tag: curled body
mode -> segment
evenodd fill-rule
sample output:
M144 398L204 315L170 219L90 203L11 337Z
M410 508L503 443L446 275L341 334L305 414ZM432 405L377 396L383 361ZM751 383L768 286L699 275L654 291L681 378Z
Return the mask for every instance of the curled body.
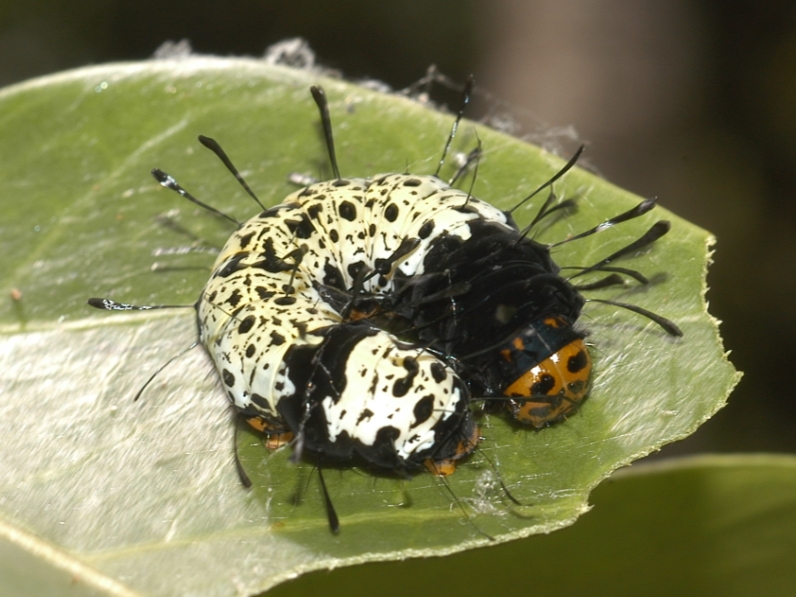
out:
M383 174L368 178L342 178L337 167L328 108L322 89L310 88L319 109L335 178L303 187L272 208L265 208L215 140L200 136L262 209L244 224L191 196L171 176L157 169L152 172L159 183L211 212L238 225L223 247L195 306L199 339L210 354L230 403L255 428L265 434L270 449L290 443L295 461L308 454L318 466L332 532L340 528L320 471L323 465L364 465L406 477L425 467L441 477L452 473L460 461L475 451L480 438L474 403L488 400L517 424L539 429L564 420L578 410L589 391L593 363L578 322L586 300L580 291L625 283L628 277L645 284L647 279L637 271L607 265L667 234L670 224L661 220L629 245L565 278L549 252L554 245L580 239L646 213L656 205L653 199L558 243L546 246L528 237L534 224L573 201L556 202L552 191L529 226L520 230L510 214L572 169L582 148L550 179L506 212L453 187L435 175ZM593 298L650 318L672 336L683 335L674 323L638 306ZM106 299L89 299L91 306L108 310L171 308L167 305L137 306ZM473 87L470 79L439 164L443 164ZM584 273L605 276L579 286L571 281ZM162 367L139 389L138 397ZM239 466L243 484L251 483Z
M410 281L423 278L431 263L427 257L443 239L466 243L480 224L487 221L510 232L511 226L504 212L455 190L436 177L390 174L367 179L342 179L310 185L244 223L222 250L197 304L199 336L215 363L228 396L235 408L269 434L293 433L297 447L327 462L361 461L385 469L407 473L427 463L439 471L474 450L478 433L470 410L471 392L460 373L425 343L397 337L365 317L356 318L350 308L364 299L391 304L390 310L400 312L393 296Z

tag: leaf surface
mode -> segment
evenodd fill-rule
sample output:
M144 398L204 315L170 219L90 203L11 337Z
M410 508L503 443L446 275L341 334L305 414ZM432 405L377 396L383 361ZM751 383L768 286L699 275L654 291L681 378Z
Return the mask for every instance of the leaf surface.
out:
M671 596L700 597L704 595L790 597L796 584L796 571L792 565L796 550L796 459L792 455L708 455L635 466L620 472L592 492L593 509L572 526L550 535L539 535L484 550L470 550L441 560L430 558L381 563L310 574L276 588L268 597L288 597L317 594L360 596L404 597L408 586L431 587L441 596L530 594L540 597L587 595L597 597Z

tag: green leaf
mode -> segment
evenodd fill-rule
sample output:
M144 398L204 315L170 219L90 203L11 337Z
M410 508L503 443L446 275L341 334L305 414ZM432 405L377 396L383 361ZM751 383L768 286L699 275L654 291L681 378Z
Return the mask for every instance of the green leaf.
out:
M445 596L530 594L536 597L587 596L702 597L706 595L790 597L796 584L796 571L793 566L796 545L796 457L767 455L730 455L687 458L626 469L598 487L592 494L593 510L568 529L546 536L536 536L484 550L472 550L440 560L427 558L377 564L311 574L276 588L269 596L328 595L403 597L414 587L434 587L434 593Z
M591 296L634 303L676 321L686 336L673 340L649 320L619 308L593 303L583 311L596 368L592 393L581 412L563 424L538 432L513 427L500 415L482 416L480 450L445 483L425 473L402 481L360 470L326 470L326 480L343 528L339 536L329 534L318 478L309 465L291 465L287 449L269 453L254 434L241 432L241 458L256 487L248 492L240 488L232 461L232 419L209 362L199 348L186 353L160 374L136 404L130 399L152 373L196 338L192 310L124 315L93 312L84 303L92 295L141 304L192 304L209 275L213 256L202 252L153 256L153 251L188 246L219 247L231 232L229 225L159 187L148 173L155 166L167 171L197 197L243 220L257 212L256 207L214 157L195 141L199 133L218 139L265 203L275 204L295 189L286 180L290 172L313 174L324 171L327 160L308 86L321 82L329 95L341 170L345 176L367 176L382 172L433 173L452 119L410 99L378 93L317 75L247 60L196 58L87 68L14 86L0 93L0 199L4 216L0 229L0 245L5 259L3 290L21 297L0 302L1 419L8 422L1 453L0 518L9 530L1 535L49 547L83 570L92 587L104 586L97 578L150 594L257 592L307 570L417 555L439 555L566 527L587 510L588 493L613 470L690 433L722 406L737 377L722 351L715 322L706 312L702 294L711 235L661 209L617 228L560 247L553 255L561 265L588 265L622 247L662 216L673 221L670 235L622 263L652 278L650 286L594 292ZM468 123L461 128L455 147L468 152L480 137L485 150L474 194L507 209L562 167L562 160L515 139ZM639 199L577 168L555 185L559 196L578 197L578 213L555 220L538 235L540 241L557 241L628 209ZM539 202L516 213L519 224L531 221ZM500 479L526 507L513 506L499 486ZM40 566L68 569L59 559L41 556Z

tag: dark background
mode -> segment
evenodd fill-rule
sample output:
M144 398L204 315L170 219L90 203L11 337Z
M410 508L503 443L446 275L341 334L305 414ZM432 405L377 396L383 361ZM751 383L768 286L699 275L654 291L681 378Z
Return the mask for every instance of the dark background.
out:
M796 3L788 1L653 0L631 3L591 0L391 1L355 0L333 2L240 0L234 3L203 0L84 0L80 2L29 0L24 3L0 1L0 84L88 64L148 58L163 41L187 38L197 53L260 56L268 45L287 37L302 36L309 41L322 65L337 69L350 79L370 77L400 89L421 78L431 63L458 82L474 72L480 88L491 94L486 107L502 102L528 137L545 142L566 143L574 131L588 144L588 164L617 184L644 196L657 195L663 205L713 232L719 240L709 279L711 312L724 322L721 327L733 363L746 374L727 407L691 438L664 450L664 454L688 451L796 451L796 278L793 274L796 253Z

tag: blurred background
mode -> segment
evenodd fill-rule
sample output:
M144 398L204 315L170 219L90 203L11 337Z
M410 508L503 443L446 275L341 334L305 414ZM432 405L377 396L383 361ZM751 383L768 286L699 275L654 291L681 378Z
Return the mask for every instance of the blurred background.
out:
M609 180L642 196L658 196L663 205L717 235L715 261L709 275L711 313L723 321L721 329L734 364L746 374L727 407L689 439L664 449L662 454L713 451L796 451L796 145L796 4L791 0L647 0L639 3L602 0L388 0L345 0L341 2L241 0L233 3L205 0L28 0L24 3L0 0L0 83L4 85L56 71L95 63L147 59L165 41L187 39L198 54L261 56L266 47L285 38L301 36L310 43L320 64L337 70L349 79L374 78L400 90L421 78L431 64L457 82L474 72L481 94L482 111L499 109L511 116L519 134L537 140L574 145L573 134L588 144L588 165Z

